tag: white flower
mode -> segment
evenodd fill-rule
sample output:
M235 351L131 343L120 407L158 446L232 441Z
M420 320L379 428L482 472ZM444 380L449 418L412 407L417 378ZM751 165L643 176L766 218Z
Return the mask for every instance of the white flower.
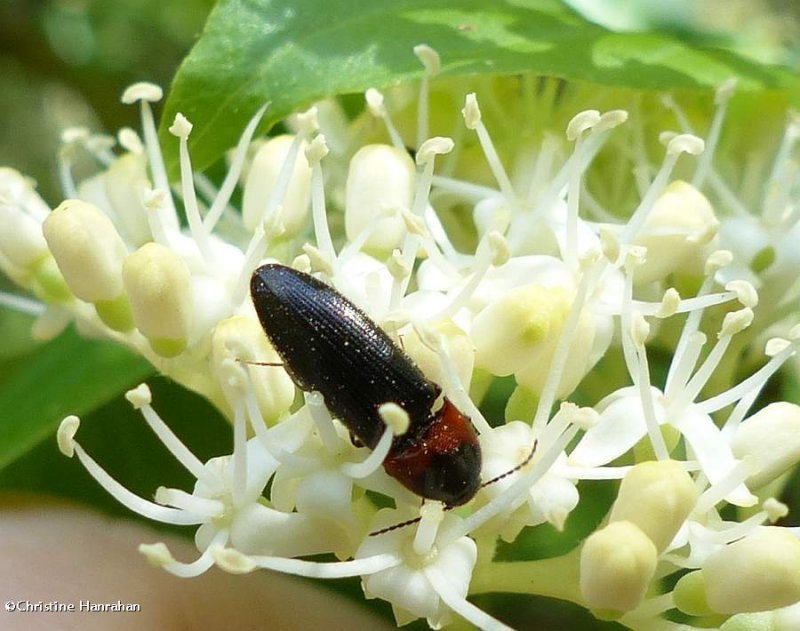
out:
M65 418L57 436L63 453L77 457L104 488L132 511L162 522L196 527L197 560L178 562L161 543L141 547L149 560L180 576L196 576L215 564L232 573L265 568L315 578L361 576L366 596L389 600L399 624L423 617L436 629L457 614L481 629L506 628L467 600L476 582L483 589L516 561L503 565L492 558L498 537L512 543L523 530L547 523L561 531L582 499L582 480L623 480L616 500L603 524L570 554L531 566L569 568L549 585L530 579L522 589L571 599L633 627L649 628L672 606L690 615L784 607L796 597L794 530L761 527L785 514L786 506L769 496L798 459L796 406L781 402L750 413L767 380L795 353L800 335L786 325L797 313L790 241L797 227L789 160L797 136L793 122L773 167L763 218L746 217L749 235L731 217L732 198L712 162L724 110L723 98L706 142L691 132L674 103L682 134L664 133L661 163L653 169L643 143L624 139L627 111L581 110L566 123L561 137L527 133L528 114L501 99L480 103L469 93L456 128L435 131L426 108L439 57L425 46L414 49L424 66L413 160L392 117L394 99L410 103L409 93L366 92L369 115L379 118L386 132L372 136L328 102L289 120L290 135L252 143L263 108L251 120L231 155L229 172L218 186L192 169L188 146L193 123L178 114L170 127L180 152L180 191L171 189L150 108L162 92L150 84L133 85L122 98L142 108L142 140L129 130L119 133L117 154L110 139L73 129L61 159L66 202L52 213L17 172L0 171L0 216L19 231L19 243L0 234L0 266L49 306L1 294L2 301L42 313L39 329L54 331L71 318L83 329L117 341L148 358L161 372L207 397L231 420L234 450L203 463L193 456L154 411L145 386L128 395L163 443L196 480L191 489L158 488L154 502L132 495L93 460L75 439L78 418ZM378 322L480 434L483 484L473 499L454 510L414 495L381 467L399 433L420 441L426 423L396 404L380 405L381 438L372 451L351 441L345 419L332 419L320 392L305 392L302 399L260 327L248 289L253 270L266 261L290 265L331 285ZM736 383L725 379L742 349L773 335L766 345L764 365ZM512 390L503 414L485 418L479 405L497 383ZM97 159L100 174L74 182L70 155L82 149ZM630 156L637 200L607 193ZM653 375L651 340L673 354L663 386ZM757 572L731 572L741 561L774 577L767 590L757 586ZM760 504L748 517L723 518L725 504L747 507ZM689 568L673 592L650 596L671 583L660 579ZM244 182L243 214L229 206L237 182ZM605 169L600 152L614 152L614 172ZM688 298L677 293L695 280L701 284ZM293 558L335 554L335 561ZM680 162L686 182L672 179ZM718 334L707 348L706 329Z

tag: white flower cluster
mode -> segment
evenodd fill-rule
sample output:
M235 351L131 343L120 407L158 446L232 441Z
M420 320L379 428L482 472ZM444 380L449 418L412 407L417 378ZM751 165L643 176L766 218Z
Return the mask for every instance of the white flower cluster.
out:
M136 84L122 98L141 107L143 138L126 129L114 140L77 130L66 132L61 171L67 200L51 211L24 177L10 169L0 170L0 268L37 300L2 295L5 304L37 313L36 335L51 337L73 320L87 334L114 339L147 357L159 371L207 397L232 420L234 452L201 463L154 411L146 385L130 391L126 397L197 482L192 490L159 487L153 502L130 493L84 451L75 437L80 420L68 416L57 433L60 449L79 460L103 487L130 510L163 523L196 526L197 560L178 562L161 543L140 546L148 560L179 576L196 576L215 564L234 573L263 568L318 578L361 576L366 597L390 601L399 625L420 617L437 629L456 613L482 629L508 628L466 600L469 593L503 590L558 595L633 628L644 628L675 607L687 616L718 615L725 629L745 628L756 619L764 629L788 629L800 616L800 532L769 525L787 512L776 498L786 474L800 459L800 406L782 401L751 411L766 382L798 350L800 331L790 325L797 312L798 172L793 156L800 127L791 121L763 188L763 210L750 213L715 169L713 160L732 86L721 87L710 134L701 141L674 100L665 101L682 130L660 135L665 148L661 165L653 169L641 142L621 151L613 139L629 116L622 110L579 112L567 124L565 138L528 136L516 129L520 121L496 117L504 142L494 141L475 94L467 94L453 138L429 133L441 113L428 104L440 61L434 51L422 45L415 50L426 69L419 98L414 159L380 92L366 92L368 113L351 122L329 101L289 120L293 133L262 141L252 140L263 110L253 118L231 156L229 173L218 186L192 170L188 148L192 124L179 114L170 129L180 144L181 185L172 187L161 154L150 104L163 96L155 85ZM283 369L255 364L281 362L260 328L248 290L251 273L262 262L282 262L331 283L397 339L422 370L473 423L480 436L485 485L470 504L457 510L416 497L380 468L389 443L370 451L351 442L347 428L331 417L319 393L306 391L303 406L295 406L295 386ZM523 529L546 523L560 530L580 500L581 480L622 480L608 518L573 552L560 559L544 585L523 576L537 576L536 562L495 562L492 557L498 537L512 543ZM605 207L588 173L608 148L614 148L613 171L632 163L640 202L629 212ZM568 402L587 375L616 366L628 374L624 387L610 385L587 407ZM490 425L477 406L494 379L514 376L504 424ZM74 182L70 161L76 151L89 151L101 165L97 176ZM672 354L664 382L654 379L648 351L655 340ZM764 347L758 367L740 381L731 378L744 348ZM511 171L501 161L506 139L519 153ZM669 283L692 278L694 293L684 297ZM244 187L241 213L229 205L237 182ZM320 563L298 557L330 552L340 560ZM375 493L388 497L394 508L376 508ZM379 142L375 121L382 121L388 142ZM392 97L400 111L408 95L401 90ZM679 163L692 177L674 179ZM660 579L681 576L668 588Z

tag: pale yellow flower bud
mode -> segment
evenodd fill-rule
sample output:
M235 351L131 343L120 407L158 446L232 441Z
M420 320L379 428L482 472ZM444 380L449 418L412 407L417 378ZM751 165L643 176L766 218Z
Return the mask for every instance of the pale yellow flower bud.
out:
M152 237L148 221L147 212L143 202L144 192L151 189L152 185L147 175L146 166L146 159L144 155L128 153L122 156L113 162L104 175L105 191L114 214L114 218L121 231L133 246L139 246L149 241Z
M705 579L707 602L712 610L719 613L734 613L762 611L787 606L800 600L800 542L795 535L779 527L763 527L743 539L728 545L710 555L701 569Z
M69 288L80 299L94 304L100 318L112 329L123 331L129 330L132 326L130 307L124 292L122 277L122 266L127 253L127 248L107 215L94 205L80 200L66 200L49 215L43 225L43 233L48 245Z
M365 247L380 254L387 254L401 245L406 231L405 224L402 218L402 211L411 209L413 199L416 173L414 162L405 151L386 145L368 145L361 148L351 159L346 185L345 226L348 240L354 240L365 230L370 231Z
M646 283L662 279L676 270L699 271L703 269L707 247L717 234L719 223L707 198L691 185L682 181L675 181L669 185L655 203L647 218L642 231L635 240L635 244L647 247L647 255L644 264L636 270L635 283Z
M698 495L690 476L677 461L666 460L645 462L635 465L622 481L617 498L611 511L610 522L629 521L639 527L653 542L659 552L663 551L672 540L695 505Z
M252 231L265 219L265 212L276 189L280 175L294 139L291 135L283 135L271 139L262 145L254 157L248 173L243 196L243 217L246 227ZM284 235L288 237L298 233L305 225L310 205L310 184L312 171L304 155L305 142L302 142L294 164L291 169L287 188L284 197L275 201L280 205L279 219L285 230Z
M152 242L143 246L128 256L123 265L123 277L125 289L129 295L136 327L149 341L154 351L164 357L173 357L184 351L187 345L193 309L191 275L187 265L181 257L165 246Z
M611 617L633 609L641 603L654 575L657 561L657 551L652 541L636 525L626 521L616 521L595 532L587 538L581 551L580 564L580 589L587 606Z
M776 402L765 407L741 423L734 436L731 445L732 450L737 459L752 455L756 464L756 471L747 479L747 484L754 489L758 489L776 478L800 461L800 406L787 402Z
M24 270L32 267L48 254L47 244L42 234L42 225L38 220L16 207L4 204L0 201L0 254L14 267Z
M215 374L230 405L241 399L241 391L238 373L247 372L255 392L262 415L268 424L275 422L291 405L294 399L295 389L293 382L281 365L273 366L247 365L248 361L264 363L282 364L282 360L267 339L258 321L252 317L242 316L234 316L219 322L214 330L212 338L212 363Z

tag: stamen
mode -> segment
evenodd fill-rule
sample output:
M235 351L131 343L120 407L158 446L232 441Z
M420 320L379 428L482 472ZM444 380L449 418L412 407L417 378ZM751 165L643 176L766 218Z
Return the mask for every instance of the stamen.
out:
M395 433L388 424L379 441L372 452L362 462L356 463L346 463L341 466L341 469L344 474L355 479L363 479L370 475L379 469L389 452Z
M559 147L559 142L554 136L547 134L543 139L530 180L530 184L526 196L526 206L532 205L536 197L540 195L544 186L551 174L555 157Z
M181 490L163 487L159 487L156 491L155 500L158 504L165 506L169 506L198 515L202 516L207 519L221 517L225 509L224 503L218 500L196 496Z
M429 120L429 87L430 79L434 78L439 72L441 64L438 53L432 48L424 44L421 44L414 47L414 53L424 66L426 71L421 82L418 98L417 119L417 135L416 142L418 148L428 136Z
M458 523L452 525L444 530L438 539L440 548L446 547L461 537L469 534L497 515L513 507L520 497L528 491L550 469L569 443L573 440L580 429L576 426L572 426L558 437L551 445L539 452L541 456L528 471L518 477L504 492Z
M45 312L46 306L38 301L27 297L0 291L0 306L31 316L42 316Z
M128 490L112 477L86 453L73 437L79 426L79 421L77 417L71 416L63 419L58 432L58 442L60 450L68 457L72 457L73 453L78 455L79 460L90 475L118 502L132 511L149 519L176 525L198 525L204 523L205 517L162 506L146 500Z
M796 115L792 115L787 125L779 148L774 160L771 172L765 187L768 197L774 190L782 190L783 194L776 199L771 200L767 198L770 203L765 204L763 215L765 225L775 225L786 207L791 189L785 182L787 169L791 164L791 154L800 135L800 122Z
M128 127L122 127L117 134L117 139L120 146L127 152L137 155L142 155L146 152L144 146L139 136L136 131Z
M231 495L234 507L241 506L243 498L247 490L247 472L248 468L247 457L247 443L245 411L246 407L244 396L239 396L234 412L233 443L233 451L231 459L233 469Z
M488 131L482 122L480 111L475 93L471 93L466 96L465 106L462 111L467 128L474 130L477 135L488 164L507 202L515 209L519 206L516 194L489 135Z
M394 147L405 151L405 146L402 139L393 122L389 113L384 105L384 98L383 94L374 88L370 88L365 93L365 99L369 110L372 115L383 120L387 130L387 132Z
M753 391L758 392L766 382L796 350L800 344L800 340L794 340L791 344L775 355L762 367L743 381L724 392L695 404L695 408L701 413L710 414L748 395Z
M444 512L445 508L443 503L435 501L425 501L420 509L420 522L417 528L413 542L413 549L416 554L422 557L428 556L431 552L437 536L439 527L444 518Z
M582 262L589 268L583 270L568 317L564 323L556 346L554 350L547 377L543 386L532 425L535 434L541 430L556 399L556 395L563 375L571 346L576 336L575 332L578 327L581 315L590 284L594 282L596 276L599 272L599 266L591 263L591 259L587 258Z
M336 259L336 253L331 237L327 219L324 185L324 179L321 167L321 161L329 152L324 135L318 134L306 148L305 156L312 169L311 186L312 216L317 245L325 257L333 263Z
M291 453L304 439L307 432L295 433L295 440L290 440L285 434L292 429L290 421L285 421L270 429L267 428L262 416L254 393L250 388L245 399L251 426L254 431L259 442L267 452L271 456L277 461L298 470L309 471L316 469L316 461L312 458L304 458Z
M441 175L433 175L431 183L439 189L455 194L466 201L472 203L478 202L487 198L496 197L500 197L501 193L497 190L486 186L462 181Z
M505 240L499 232L491 231L484 236L479 243L472 265L473 272L469 280L455 297L451 299L448 305L430 317L428 321L435 321L445 318L449 318L456 314L461 308L466 306L487 273L494 263L494 253L499 248L503 248L507 251Z
M685 152L694 155L702 152L702 141L694 136L684 134L673 138L669 141L663 162L647 192L621 232L620 237L620 243L632 243L646 221L648 215L652 209L655 202L664 190L680 155Z
M512 631L514 630L491 616L456 593L447 577L433 565L423 568L426 578L445 604L460 616L476 627L486 631Z
M139 551L153 564L161 567L172 574L181 578L191 578L201 575L214 565L213 551L228 542L228 530L221 530L214 537L209 545L196 561L189 563L177 562L163 543L151 544L152 545L143 544L139 546Z
M634 246L622 255L625 269L623 300L620 316L621 322L623 355L627 369L633 381L637 385L638 377L640 370L637 353L633 345L633 341L630 334L632 330L632 316L633 312L632 305L633 281L636 267L640 266L644 260L646 250L638 246Z
M568 465L563 468L564 476L571 479L588 480L622 480L633 467L632 465L627 466L609 467L579 467Z
M713 118L708 136L706 140L706 150L698 162L692 182L692 185L699 190L703 185L706 178L711 169L714 152L719 140L729 101L733 93L736 83L736 79L729 79L718 88L716 94L715 103L717 107Z
M492 428L467 392L459 376L458 372L445 347L442 337L432 331L419 327L414 327L422 342L429 348L437 353L443 371L444 381L443 386L457 408L467 415L479 433L488 431Z
M171 204L172 202L170 195L163 190L157 189L148 189L143 192L143 204L147 212L146 216L151 233L155 242L167 247L171 247L171 241L168 235L168 230L164 223L163 219L167 201Z
M627 119L627 113L621 110L604 113L601 117L601 121L596 124L590 135L581 145L581 151L573 153L551 180L548 187L539 198L534 209L534 215L541 216L551 208L555 201L559 199L564 188L568 183L572 172L576 170L583 172L588 166L607 140L613 128Z
M746 480L753 472L754 462L748 457L736 463L723 478L713 484L699 497L694 510L696 514L702 515L712 510L714 506L726 498L730 501L730 495L737 491L739 487L745 495L749 494L744 484ZM736 502L741 506L750 506L758 500L755 496L749 495L752 499L748 502Z
M58 166L59 180L63 194L66 199L73 199L78 197L77 186L72 174L72 162L70 158L74 150L71 146L61 147L58 153Z
M669 399L674 398L676 389L684 387L699 356L700 349L696 348L698 343L697 333L703 312L703 308L690 311L681 333L667 376L665 388L665 396ZM720 251L710 256L706 266L706 277L697 294L696 299L702 299L708 294L714 282L714 272L731 261ZM690 343L694 354L690 357L685 357L685 353L690 349ZM702 346L705 342L705 335L699 345ZM691 299L682 301L688 304Z
M422 166L422 173L418 175L416 182L416 189L411 211L413 215L422 216L428 202L436 156L449 153L453 149L454 143L450 138L440 137L435 137L427 140L419 147L416 156L416 162L418 166ZM402 262L404 267L411 269L417 253L418 237L408 232L406 232L402 250ZM410 280L410 275L400 279L396 278L393 284L390 302L390 310L396 310L402 297L405 296Z
M340 440L328 410L324 403L324 399L321 393L315 391L304 393L305 401L314 422L323 445L327 453L332 455L337 453L340 449Z
M402 560L394 554L381 554L349 561L324 563L279 557L269 556L250 556L251 561L259 568L273 570L278 572L311 578L331 579L371 575L402 564Z
M188 138L192 129L192 125L182 114L178 113L173 124L168 131L179 139L180 168L181 176L181 191L188 224L193 238L203 259L207 265L208 270L212 272L218 269L214 256L209 243L209 237L199 211L193 180L193 174L190 155L188 149Z
M659 423L656 415L647 354L644 344L636 345L636 351L639 366L638 385L647 432L655 454L658 460L665 460L669 458L669 453L663 436L660 430Z
M207 474L202 463L177 437L150 405L150 392L146 384L141 384L136 388L125 393L125 397L135 409L139 410L146 422L162 443L185 468L197 479L203 479Z
M159 86L145 82L132 85L125 90L122 97L122 102L126 104L132 104L138 100L140 104L140 112L142 128L149 165L155 188L164 191L170 191L169 181L161 152L155 123L150 103L160 101L163 96L163 92ZM160 206L159 219L170 230L179 230L179 223L173 201L171 196L167 195L164 206Z
M251 119L242 134L233 155L230 167L220 188L216 195L203 223L205 229L209 234L213 231L222 214L227 207L233 192L238 182L252 138L269 104L269 103L261 107Z
M575 270L578 262L577 237L577 232L582 173L582 169L573 169L569 176L567 194L566 244L564 254L564 261L570 269ZM590 110L579 113L571 120L567 127L567 139L575 142L573 154L580 153L585 131L589 130L600 121L600 113L595 110Z
M698 331L693 331L688 337L681 337L681 343L678 347L680 354L676 351L670 366L667 378L667 383L665 391L665 399L669 401L674 399L678 391L684 389L695 367L703 347L707 340L706 336Z

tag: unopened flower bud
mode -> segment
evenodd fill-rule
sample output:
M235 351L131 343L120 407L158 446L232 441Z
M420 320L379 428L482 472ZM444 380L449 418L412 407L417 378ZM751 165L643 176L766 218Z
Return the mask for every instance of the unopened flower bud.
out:
M737 458L741 459L747 456L752 456L756 464L756 471L746 480L749 487L757 489L772 481L800 461L800 406L787 402L775 402L763 408L741 423L734 436L731 445L732 451Z
M147 175L147 164L145 155L129 153L115 160L104 174L105 192L113 212L113 219L126 240L136 248L152 239L146 209L143 202L144 192L151 189L152 185Z
M294 399L295 388L291 379L281 366L282 360L270 344L257 320L246 316L234 316L219 322L214 330L212 340L212 363L215 374L230 405L241 398L238 391L229 387L231 370L247 371L259 403L259 408L266 422L271 425L290 407ZM247 365L247 361L263 363L278 364L273 366Z
M123 281L132 306L135 325L143 335L147 337L153 350L164 358L178 355L186 348L192 317L193 306L191 276L188 267L182 258L170 249L152 241L128 256L123 265Z
M11 265L22 270L28 270L48 254L47 244L42 234L42 226L41 222L15 205L4 203L0 200L0 253Z
M101 319L112 329L124 331L132 328L132 323L129 304L124 292L122 278L122 266L127 253L126 247L110 219L98 208L92 204L78 200L66 200L50 214L43 224L44 237L71 291L80 299L94 304Z
M707 616L713 613L708 604L706 597L706 587L704 574L700 569L683 575L676 584L673 590L673 598L677 609L686 614L693 616Z
M703 194L691 185L682 181L675 181L670 184L656 201L635 243L647 248L648 253L645 263L636 270L635 282L647 283L662 279L676 270L695 272L702 270L707 252L707 246L714 238L719 227L719 223L709 202Z
M634 466L623 479L610 516L610 522L629 521L639 527L653 542L659 552L663 551L672 540L695 505L698 495L690 476L678 462L669 460L644 462Z
M283 135L271 139L262 145L254 157L248 173L243 196L243 217L246 227L252 231L263 221L265 212L276 189L281 172L294 138L289 135ZM279 218L285 229L285 236L291 236L298 233L305 225L310 203L310 185L312 172L304 155L305 142L303 142L290 172L288 185L284 196L277 201L281 207Z
M657 561L657 550L650 538L631 522L616 521L595 532L587 538L581 551L580 564L580 584L581 592L588 606L606 613L610 617L632 610L641 603L654 575Z
M354 240L365 230L370 232L365 247L380 254L387 254L400 245L405 234L405 224L401 216L401 210L410 210L413 199L416 172L413 160L405 151L386 145L367 145L359 150L351 159L346 186L345 225L348 240Z
M50 255L40 226L49 212L49 208L35 191L32 182L14 169L0 167L0 269L20 285L30 286L39 266Z
M800 542L795 535L780 527L762 527L750 535L711 554L701 569L705 579L707 602L713 611L726 614L767 610L787 606L800 600Z

